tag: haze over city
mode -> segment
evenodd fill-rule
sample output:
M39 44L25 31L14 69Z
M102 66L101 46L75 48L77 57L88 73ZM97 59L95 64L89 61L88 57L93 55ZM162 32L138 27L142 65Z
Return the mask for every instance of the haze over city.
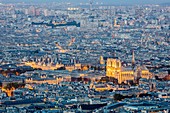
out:
M99 3L108 4L123 5L127 5L142 4L158 4L167 3L169 2L170 4L170 1L166 0L93 0L96 4L96 2ZM90 1L88 0L0 0L1 2L6 3L15 3L19 2L34 3L42 3L49 2L47 3L52 2L68 2L76 4L83 3L87 3Z

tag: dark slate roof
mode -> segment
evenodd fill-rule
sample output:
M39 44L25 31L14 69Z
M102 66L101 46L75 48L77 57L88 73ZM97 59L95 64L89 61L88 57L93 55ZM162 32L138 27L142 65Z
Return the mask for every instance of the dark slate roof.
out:
M6 101L1 104L8 106L13 105L29 104L36 103L42 103L43 101L43 99L41 98L34 98L30 99L19 100L11 101Z
M119 57L103 57L104 60L107 60L109 58L115 59L119 59Z
M80 105L83 111L84 110L92 110L97 109L103 107L107 105L107 103L103 103L105 104L84 104Z

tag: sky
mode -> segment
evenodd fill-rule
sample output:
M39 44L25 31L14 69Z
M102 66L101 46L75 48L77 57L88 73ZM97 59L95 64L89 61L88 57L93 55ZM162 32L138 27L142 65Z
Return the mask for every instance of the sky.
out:
M170 4L170 0L94 0L92 1L100 3L102 2L104 4L108 4L123 5L138 4L156 4L167 3L169 2ZM4 3L8 3L23 2L28 2L26 3L31 2L29 3L34 2L34 3L37 2L41 3L46 2L67 2L79 4L80 3L86 3L90 1L88 0L0 0L0 2Z

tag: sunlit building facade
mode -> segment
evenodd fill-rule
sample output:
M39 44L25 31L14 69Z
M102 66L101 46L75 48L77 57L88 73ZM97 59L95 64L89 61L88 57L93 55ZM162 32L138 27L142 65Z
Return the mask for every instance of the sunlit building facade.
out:
M134 81L140 78L144 78L149 79L151 76L152 75L146 67L147 66L142 65L144 66L135 65L134 51L132 57L132 66L128 67L123 67L120 60L115 58L108 58L106 62L106 76L110 77L114 77L114 78L118 79L118 83L121 83L129 80L133 80Z

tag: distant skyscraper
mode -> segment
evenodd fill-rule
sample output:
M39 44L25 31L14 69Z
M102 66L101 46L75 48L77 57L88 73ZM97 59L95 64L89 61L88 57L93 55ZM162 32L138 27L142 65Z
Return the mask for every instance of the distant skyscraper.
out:
M93 0L89 0L90 8L91 11L93 8Z
M29 14L29 10L27 9L25 9L25 15L28 15Z
M29 9L29 14L33 16L35 16L36 12L36 10L34 6L31 6Z
M40 15L40 9L36 9L35 11L35 15L38 16Z
M48 9L45 9L44 12L44 16L48 16Z

